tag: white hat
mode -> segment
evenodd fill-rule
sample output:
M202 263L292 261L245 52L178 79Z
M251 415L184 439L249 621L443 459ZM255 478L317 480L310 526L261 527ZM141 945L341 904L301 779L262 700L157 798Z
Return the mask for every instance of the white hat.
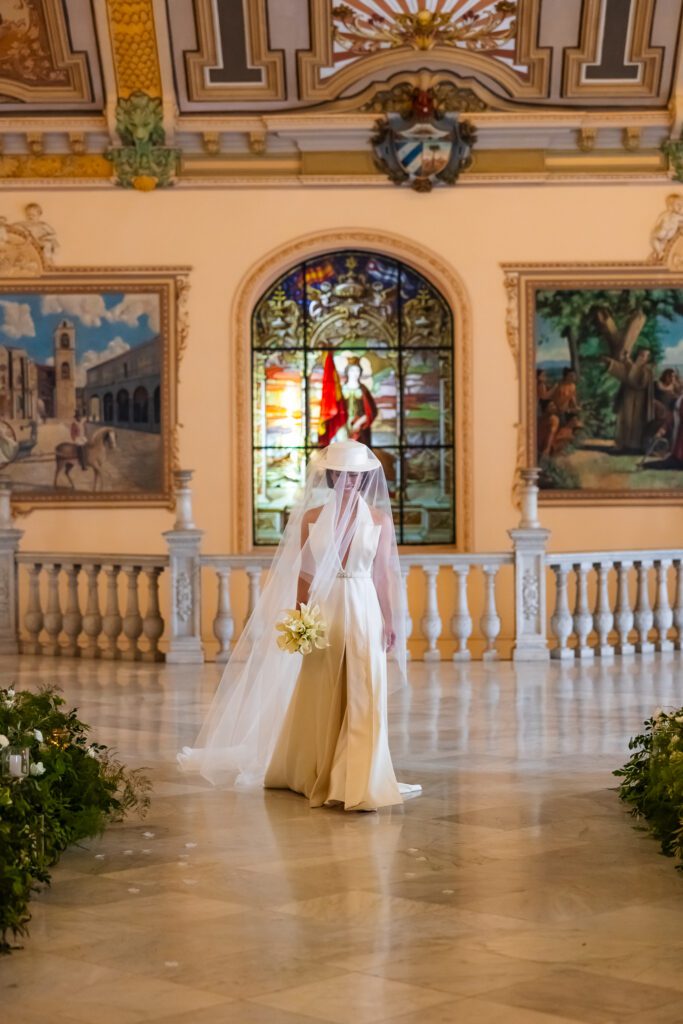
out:
M367 446L357 441L349 440L345 441L334 442L320 452L321 463L324 468L337 471L360 472L375 470L380 465L379 461Z

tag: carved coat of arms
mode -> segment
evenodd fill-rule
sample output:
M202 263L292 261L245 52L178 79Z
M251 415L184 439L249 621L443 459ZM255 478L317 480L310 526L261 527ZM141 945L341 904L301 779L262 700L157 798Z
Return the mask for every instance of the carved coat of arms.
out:
M413 93L410 110L389 113L376 126L376 133L372 139L376 164L396 185L409 184L417 191L428 192L437 184L453 185L459 175L471 162L471 151L476 138L476 131L470 123L460 120L457 113L439 111L435 104L432 89L425 91L416 88Z

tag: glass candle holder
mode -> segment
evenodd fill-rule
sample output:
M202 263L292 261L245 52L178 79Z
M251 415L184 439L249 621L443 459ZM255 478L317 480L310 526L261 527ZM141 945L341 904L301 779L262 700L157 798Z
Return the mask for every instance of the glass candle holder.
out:
M0 758L0 769L2 776L8 778L20 779L28 777L30 764L30 751L28 747L13 746L11 745L2 750Z

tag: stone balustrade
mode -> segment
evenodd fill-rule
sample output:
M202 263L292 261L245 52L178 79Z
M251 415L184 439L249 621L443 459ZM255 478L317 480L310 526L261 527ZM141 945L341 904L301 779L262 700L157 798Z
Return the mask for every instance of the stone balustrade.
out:
M511 550L497 553L420 552L400 555L407 607L406 633L412 655L434 663L447 656L457 663L479 656L488 661L508 654L519 661L594 659L683 649L683 550L547 554L549 532L539 524L537 469L521 471L521 514L518 527L510 530ZM202 553L203 532L194 525L190 471L176 472L176 520L165 536L168 556L64 554L20 551L21 532L12 520L9 483L0 480L0 653L24 653L124 660L157 660L164 656L169 663L198 663L207 657L202 630L212 629L219 663L227 660L247 618L256 606L271 559L269 554L226 555ZM161 618L159 586L162 573L167 581L168 623ZM507 612L515 621L502 623Z
M595 658L612 659L617 656L681 650L683 646L683 550L642 550L638 551L566 553L547 555L547 569L554 579L554 608L549 622L553 644L550 657L562 661L580 659L588 661Z
M163 658L158 645L166 627L160 611L159 580L169 562L165 556L113 555L72 555L61 553L20 553L15 556L18 587L26 586L23 615L19 630L19 648L22 653L131 661L157 661Z

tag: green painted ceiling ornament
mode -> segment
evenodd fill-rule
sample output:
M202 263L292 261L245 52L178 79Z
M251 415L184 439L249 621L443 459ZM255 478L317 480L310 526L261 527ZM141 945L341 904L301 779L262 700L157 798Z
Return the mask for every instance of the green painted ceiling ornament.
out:
M662 152L668 157L670 166L673 172L673 179L683 183L683 138L677 140L667 139L661 146Z
M122 187L150 191L158 187L166 187L174 184L180 153L179 149L164 147L165 137L161 99L152 97L141 91L135 91L127 98L119 98L116 111L116 128L123 145L110 148L105 155L113 164L116 184Z

